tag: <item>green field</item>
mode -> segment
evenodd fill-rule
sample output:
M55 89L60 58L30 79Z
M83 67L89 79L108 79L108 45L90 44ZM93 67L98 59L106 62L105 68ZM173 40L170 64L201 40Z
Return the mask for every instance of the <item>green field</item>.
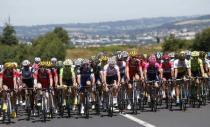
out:
M85 58L89 58L91 56L95 55L100 52L104 51L108 53L109 54L113 53L115 51L128 51L134 49L135 49L139 52L137 53L145 53L149 54L153 53L157 51L161 51L162 49L160 44L152 44L154 45L137 46L131 45L115 46L107 46L91 48L79 48L67 49L66 54L66 58L80 58L78 57Z

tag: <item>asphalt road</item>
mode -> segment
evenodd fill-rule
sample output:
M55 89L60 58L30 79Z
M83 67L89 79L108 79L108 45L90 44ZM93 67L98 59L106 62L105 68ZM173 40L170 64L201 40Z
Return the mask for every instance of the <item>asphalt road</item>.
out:
M156 112L144 111L146 112L141 112L140 111L138 115L133 115L128 112L126 113L128 114L123 114L115 113L115 117L102 116L104 117L93 115L92 114L90 119L86 119L82 117L75 117L78 115L75 115L71 118L58 118L50 119L49 121L45 122L42 121L38 118L33 118L29 121L28 122L25 118L24 112L21 112L18 117L18 118L12 120L12 123L8 125L9 124L4 124L0 123L0 127L83 127L81 126L88 127L145 127L198 127L210 127L210 102L207 106L203 106L200 108L188 108L185 112L177 110L173 111L170 111L166 109L160 109Z

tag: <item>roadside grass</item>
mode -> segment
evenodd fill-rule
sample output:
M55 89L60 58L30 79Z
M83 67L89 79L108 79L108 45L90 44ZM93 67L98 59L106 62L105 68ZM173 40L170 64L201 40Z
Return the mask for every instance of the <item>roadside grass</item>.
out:
M111 54L116 51L129 51L133 49L137 50L139 54L140 53L145 53L149 54L154 53L157 51L161 51L162 50L161 45L162 44L154 44L150 45L139 46L135 45L128 45L116 46L118 45L110 46L97 47L85 48L75 48L67 49L66 52L66 58L80 58L78 57L84 58L88 58L95 55L100 52L108 52L106 53Z

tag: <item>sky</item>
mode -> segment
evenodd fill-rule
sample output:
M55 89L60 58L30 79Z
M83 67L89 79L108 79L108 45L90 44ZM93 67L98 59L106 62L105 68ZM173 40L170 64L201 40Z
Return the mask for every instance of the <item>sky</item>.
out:
M199 15L206 14L210 14L210 0L0 0L0 27L7 21L9 16L11 20L11 24L16 25L28 25L26 26L35 25L51 24L74 23L85 23L107 21L111 21L131 19L136 19L146 17L157 17L178 16Z

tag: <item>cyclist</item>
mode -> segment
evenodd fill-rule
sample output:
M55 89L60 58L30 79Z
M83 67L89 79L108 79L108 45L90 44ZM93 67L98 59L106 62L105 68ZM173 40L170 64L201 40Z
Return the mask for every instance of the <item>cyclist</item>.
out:
M33 71L37 71L39 69L39 65L41 61L41 58L39 57L35 57L34 61L34 65L33 63L32 68L35 70Z
M209 78L210 76L210 52L208 52L207 55L207 57L205 61L206 65L205 63L205 69L208 75Z
M204 77L204 69L203 62L199 57L199 52L197 51L193 51L191 55L192 56L192 60L191 58L190 60L191 71L192 77ZM198 88L197 90L197 94L199 95L197 95L199 98L200 89L199 90L200 84L200 79L196 79L196 84Z
M163 76L163 82L164 80L163 85L163 91L164 89L163 94L163 98L167 97L166 96L166 93L165 92L167 88L167 86L165 86L165 82L170 79L172 79L172 78L174 75L173 62L170 61L170 58L168 54L164 54L162 58L163 62L162 60L161 66L160 64L162 70Z
M157 80L162 79L162 73L160 64L158 63L155 55L153 53L148 59L148 63L146 65L144 70L144 74L146 81L159 81ZM149 94L147 98L149 103L151 100ZM159 87L157 82L155 82L155 87Z
M70 86L74 86L74 87L70 89L72 90L70 90L74 101L73 104L74 104L72 109L75 110L77 102L75 101L77 101L76 98L76 91L77 85L76 80L76 76L74 71L73 62L71 59L66 59L63 63L64 66L60 69L60 73L59 78L60 76L59 80L60 78L60 85L65 87ZM66 105L66 102L64 98L63 106L64 105ZM66 95L67 91L66 90L64 95Z
M93 71L93 70L90 65L90 61L88 59L84 59L82 62L82 64L80 68L77 73L78 73L77 78L78 78L78 82L80 86L80 96L81 100L80 98L81 109L80 113L83 114L84 114L84 92L86 88L84 87L88 87L87 89L91 94L92 90L92 86L94 85L95 81L95 77ZM95 98L93 96L93 102L95 102Z
M12 111L11 114L12 112L12 117L14 117L15 119L16 115L15 109L16 97L16 92L13 91L18 89L17 82L17 77L16 72L14 68L14 64L12 62L8 62L4 64L4 68L2 72L0 72L0 88L2 88L4 90L12 90L10 94L11 96L11 104L12 106L10 111Z
M22 87L27 88L34 88L34 74L33 69L30 65L30 61L28 60L24 60L22 63L21 73ZM32 111L34 108L34 102L33 104L34 99L34 95L33 91L31 90L29 91L32 91L32 93L30 94L31 106ZM23 91L24 95L23 96L23 100L25 100L25 93L28 93L29 92L27 89Z
M116 64L116 60L113 58L109 58L108 62L109 63L105 65L104 68L104 82L105 80L104 88L104 92L106 93L108 92L108 88L107 85L113 85L113 103L116 107L117 105L117 98L118 88L120 85L120 72L119 68Z
M189 61L185 59L185 52L181 51L178 55L177 53L177 58L179 58L174 61L174 78L177 79L186 79L186 75L187 76L191 77L191 70L190 63ZM178 105L180 102L180 95L179 97L180 93L179 86L175 84L176 88L175 92L176 94L176 101ZM185 86L188 84L186 83L188 82L184 81Z
M121 80L121 81L123 84L126 80L126 63L127 62L123 61L123 57L122 53L119 53L117 56L117 65L119 68Z
M44 62L40 62L39 67L39 69L38 70L34 72L34 79L35 85L34 87L38 89L38 92L36 92L40 95L46 95L48 101L49 103L49 94L47 90L50 88L53 88L53 81L51 71L47 68L51 65L47 65L51 63L47 61L42 61ZM42 89L46 89L46 91L47 92L43 93L40 91ZM40 100L39 99L37 104L37 105L41 105ZM47 112L49 112L49 109L47 109ZM40 99L42 98L38 98Z
M129 57L126 64L126 78L128 82L127 93L129 97L129 100L127 108L128 109L130 110L131 108L131 97L132 87L133 81L141 81L139 80L144 78L143 77L142 67L139 59L137 59L137 52L135 50L131 50L133 51L129 52Z

